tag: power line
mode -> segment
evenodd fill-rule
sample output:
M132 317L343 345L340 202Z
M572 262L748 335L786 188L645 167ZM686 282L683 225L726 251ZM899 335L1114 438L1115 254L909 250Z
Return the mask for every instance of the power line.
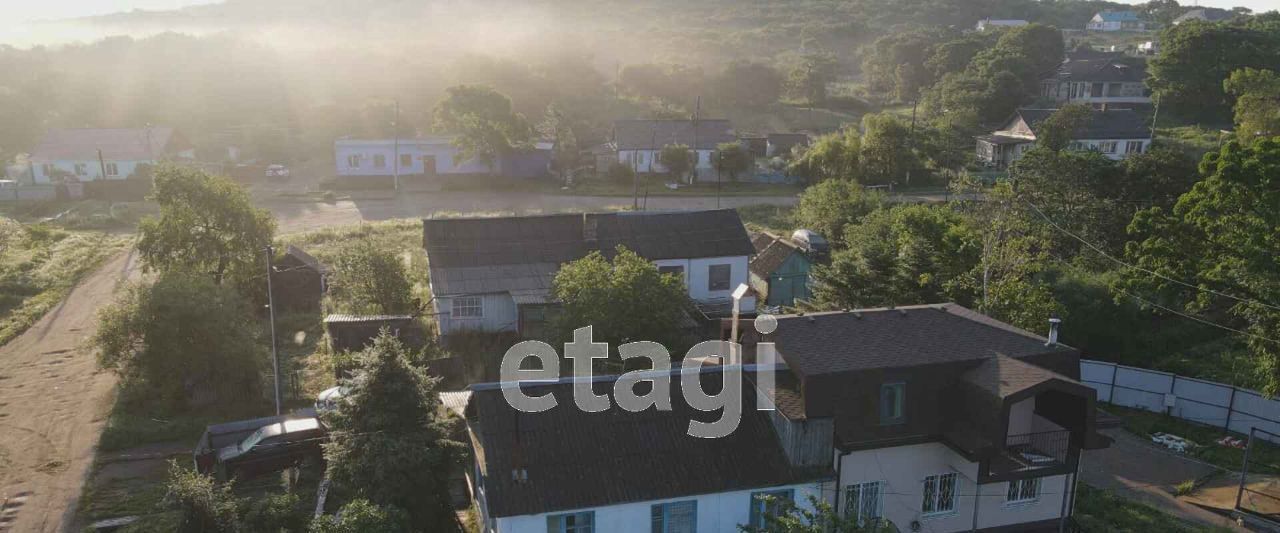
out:
M1181 312L1137 296L1117 287L1112 288L1122 294L1149 305L1165 311L1200 323L1261 340L1265 340L1273 343L1280 344L1280 340L1273 339L1213 322L1203 318Z
M1264 302L1243 298L1212 289L1188 283L1124 261L1111 255L1096 245L1060 226L1051 219L1037 206L1025 199L1021 199L1052 227L1062 233L1071 237L1105 258L1125 267L1149 274L1170 282L1190 288L1241 302L1263 306L1280 312L1280 306L1275 305Z

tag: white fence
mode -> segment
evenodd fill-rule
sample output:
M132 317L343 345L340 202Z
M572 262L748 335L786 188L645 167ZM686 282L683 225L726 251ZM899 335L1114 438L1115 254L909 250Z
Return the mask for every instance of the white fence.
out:
M1258 392L1229 385L1180 376L1169 373L1132 367L1105 362L1081 359L1081 381L1095 389L1099 400L1121 406L1166 413L1179 418L1207 425L1229 429L1234 432L1247 435L1254 427L1275 434L1280 434L1280 400L1270 399ZM1280 442L1279 436L1272 441Z

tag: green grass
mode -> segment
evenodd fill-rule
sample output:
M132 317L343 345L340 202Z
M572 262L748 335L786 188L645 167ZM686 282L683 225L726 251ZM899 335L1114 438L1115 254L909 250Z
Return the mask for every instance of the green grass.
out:
M1144 438L1158 432L1169 433L1185 438L1200 446L1187 454L1192 457L1228 470L1239 472L1243 464L1244 450L1215 444L1224 434L1223 429L1191 422L1159 413L1108 405L1104 409L1122 419L1124 428ZM1257 440L1252 451L1250 471L1256 473L1280 474L1280 447ZM1247 436L1233 433L1234 437L1247 440Z
M82 278L93 271L105 260L126 247L128 240L121 236L92 231L67 230L47 224L22 224L10 219L0 217L0 345L5 344L27 329L60 302Z
M782 206L763 204L755 204L737 208L739 215L749 229L767 231L775 234L787 236L795 229L792 217L795 208L788 206Z
M1222 528L1210 528L1187 523L1147 505L1122 498L1109 491L1094 488L1082 483L1078 485L1078 493L1074 517L1084 531L1095 532L1127 532L1142 533L1151 532L1174 533L1222 532Z

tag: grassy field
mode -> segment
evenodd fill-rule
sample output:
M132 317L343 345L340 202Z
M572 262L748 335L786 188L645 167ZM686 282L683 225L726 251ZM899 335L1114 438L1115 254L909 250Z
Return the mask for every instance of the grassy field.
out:
M22 224L11 218L0 217L0 346L8 342L31 326L66 296L84 276L90 273L108 258L126 248L129 241L126 237L102 232L64 229L53 223Z
M1188 439L1199 446L1187 455L1231 471L1239 472L1243 463L1244 450L1220 445L1214 442L1224 436L1224 431L1220 428L1195 423L1163 414L1111 405L1106 405L1104 409L1122 419L1124 428L1144 438L1158 432L1169 433ZM1252 451L1250 471L1257 473L1280 474L1280 447L1259 441L1255 443ZM1247 441L1247 436L1233 433L1234 437Z
M1152 532L1175 533L1191 533L1228 531L1220 528L1210 528L1184 522L1147 505L1122 498L1109 491L1094 488L1082 483L1078 487L1078 494L1074 517L1084 531L1093 532L1126 532L1141 533Z

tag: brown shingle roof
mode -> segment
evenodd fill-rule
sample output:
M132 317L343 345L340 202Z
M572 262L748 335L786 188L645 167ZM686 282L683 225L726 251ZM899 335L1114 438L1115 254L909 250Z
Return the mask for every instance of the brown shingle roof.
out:
M720 413L698 411L685 403L679 377L672 376L671 411L651 409L632 414L611 403L610 409L592 414L577 408L571 396L572 382L524 387L527 395L554 394L558 406L541 413L522 413L512 408L493 384L474 387L467 413L477 457L481 463L489 513L494 517L514 516L782 485L822 478L828 474L791 467L764 412L746 408L739 428L728 436L715 439L698 438L687 435L689 420L715 421ZM722 376L717 369L702 372L703 388L710 394L719 393ZM593 386L598 394L611 393L616 378L600 377ZM754 406L754 388L743 378L743 405ZM516 481L511 472L523 470L528 478Z
M964 373L963 378L966 381L998 398L1004 398L1021 391L1047 381L1056 379L1064 382L1083 386L1079 382L1046 369L1002 354L998 354L985 360L977 366Z
M778 328L768 339L776 343L778 353L800 377L880 368L899 368L943 363L981 360L1000 354L1015 357L1073 350L1064 345L1048 346L1039 336L994 321L955 304L932 304L888 309L878 309L785 316L778 318Z
M792 254L801 252L798 246L787 238L776 238L762 250L757 249L757 255L749 262L749 270L759 276L766 279L774 273Z

